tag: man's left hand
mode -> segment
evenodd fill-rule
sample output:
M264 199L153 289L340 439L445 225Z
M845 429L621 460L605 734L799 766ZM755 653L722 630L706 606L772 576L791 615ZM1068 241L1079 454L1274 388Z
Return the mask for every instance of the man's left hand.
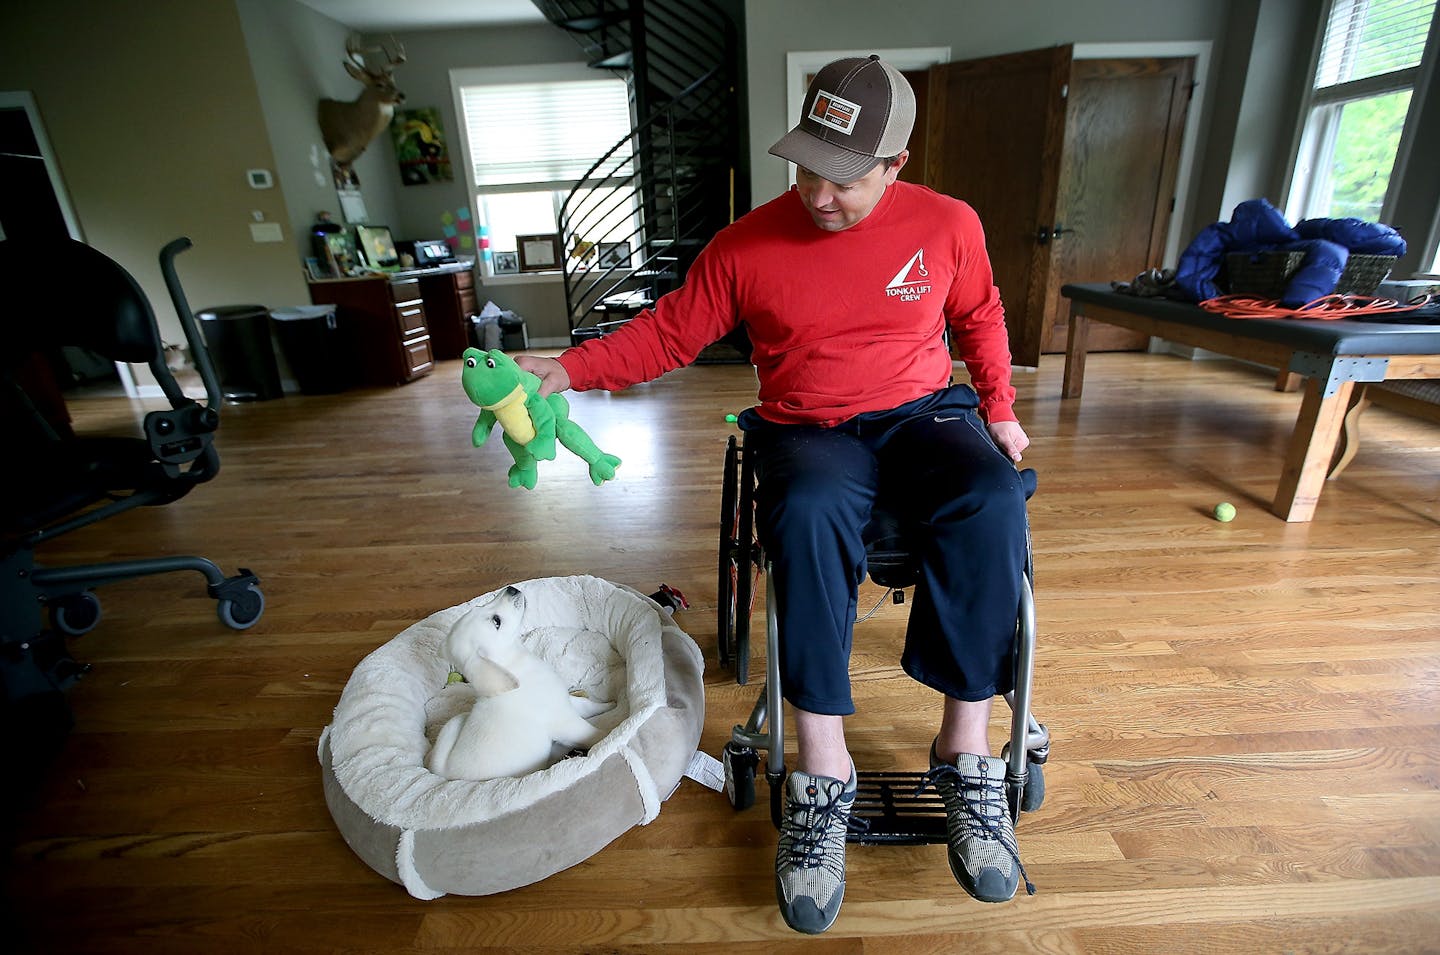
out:
M989 433L997 446L1015 462L1021 461L1023 452L1029 445L1029 439L1018 422L1012 421L1001 421L987 424Z

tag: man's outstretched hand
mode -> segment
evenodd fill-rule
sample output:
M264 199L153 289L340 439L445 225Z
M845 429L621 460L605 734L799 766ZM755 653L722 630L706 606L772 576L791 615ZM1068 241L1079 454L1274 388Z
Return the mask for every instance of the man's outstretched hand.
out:
M568 390L571 386L570 377L562 364L557 359L525 355L519 355L514 359L517 366L536 375L540 379L539 395L543 397Z

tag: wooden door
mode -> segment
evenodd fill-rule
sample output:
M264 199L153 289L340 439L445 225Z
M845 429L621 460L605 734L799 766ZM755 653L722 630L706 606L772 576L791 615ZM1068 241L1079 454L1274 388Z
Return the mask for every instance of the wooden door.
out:
M1063 283L1129 280L1148 268L1162 266L1173 208L1181 144L1192 86L1193 59L1132 58L1074 61L1067 101L1066 130L1045 310L1044 353L1065 351L1068 313L1058 294ZM1089 351L1142 350L1148 346L1148 335L1097 323L1090 332Z
M1037 242L1037 231L1055 224L1065 125L1065 96L1071 68L1072 47L1065 46L934 66L931 70L928 101L926 184L937 190L963 199L975 208L985 228L988 252L1006 310L1012 359L1017 365L1038 366L1043 341L1045 301L1050 287L1052 243Z
M939 65L930 69L925 182L933 188L968 201L980 215L995 276L1005 307L1012 359L1016 365L1037 366L1042 352L1063 351L1065 314L1058 291L1065 282L1127 280L1162 261L1173 202L1193 65L1190 59L1073 60L1070 46ZM1096 336L1091 350L1144 349L1147 339L1116 329Z

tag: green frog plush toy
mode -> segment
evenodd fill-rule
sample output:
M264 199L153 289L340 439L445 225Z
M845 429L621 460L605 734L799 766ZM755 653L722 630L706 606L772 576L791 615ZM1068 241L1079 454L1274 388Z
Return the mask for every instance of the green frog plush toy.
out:
M488 352L471 347L463 352L462 385L470 400L482 409L472 431L472 444L478 448L485 443L497 422L501 425L503 440L515 461L508 471L509 487L534 488L538 477L537 461L555 459L557 441L588 463L590 479L597 486L614 477L621 459L600 450L581 427L569 419L569 403L562 394L539 396L539 377L518 367L513 359L497 348Z

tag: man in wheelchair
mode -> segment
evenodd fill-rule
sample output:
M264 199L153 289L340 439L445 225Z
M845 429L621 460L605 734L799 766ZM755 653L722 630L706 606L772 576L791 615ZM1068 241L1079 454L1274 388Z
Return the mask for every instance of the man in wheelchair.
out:
M910 616L902 665L911 677L944 695L943 715L930 750L930 781L945 803L949 863L958 881L976 899L1000 903L1014 897L1022 872L1004 789L1005 763L991 755L987 732L993 697L1012 690L1016 614L1027 557L1025 497L1015 466L1029 440L1014 416L1007 335L978 216L965 202L898 180L914 118L914 94L900 72L874 57L842 59L823 67L808 89L801 121L769 151L797 164L796 186L722 230L696 259L683 286L613 333L569 349L556 359L521 356L516 362L541 377L541 392L624 388L690 363L704 347L744 324L753 345L760 403L738 417L756 472L756 518L782 601L779 620L781 686L795 713L799 765L787 780L776 867L776 896L786 924L805 933L823 932L834 922L844 893L845 833L858 782L844 736L844 717L853 713L848 668L858 586L865 576L864 528L878 496L921 532L922 581ZM950 341L966 365L975 388L951 385Z

